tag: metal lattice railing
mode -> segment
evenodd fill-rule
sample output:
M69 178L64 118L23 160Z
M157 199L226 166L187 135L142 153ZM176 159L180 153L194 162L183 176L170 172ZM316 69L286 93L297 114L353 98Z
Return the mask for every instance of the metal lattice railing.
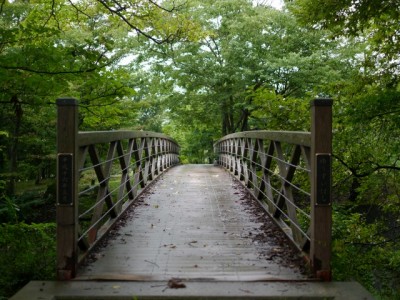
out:
M310 151L311 137L309 133L255 131L257 132L243 132L226 136L217 143L218 163L229 170L241 180L247 188L251 189L255 197L260 200L264 200L262 203L267 211L272 215L282 228L296 245L303 250L309 247L310 236L309 232L310 220L310 176L311 172L310 159Z
M332 101L327 99L317 99L312 102L312 132L257 131L241 132L228 135L213 144L217 155L217 163L227 169L243 183L299 250L303 251L310 260L312 268L318 277L330 280L331 198L331 142L332 136L331 117L331 109Z
M78 133L79 157L79 190L78 195L80 199L97 199L89 208L83 201L79 201L78 217L80 229L78 243L82 251L87 250L97 239L101 226L103 231L109 226L104 226L118 216L129 203L136 198L139 189L143 188L158 175L171 166L178 162L178 146L174 141L160 134L148 132L131 132L116 131L112 132L86 132Z
M78 103L73 99L58 99L58 193L57 217L58 231L57 235L58 261L58 279L69 279L75 276L77 266L83 259L88 252L111 227L118 218L148 184L160 174L172 166L179 163L179 146L174 140L160 133L136 131L78 132L77 127Z

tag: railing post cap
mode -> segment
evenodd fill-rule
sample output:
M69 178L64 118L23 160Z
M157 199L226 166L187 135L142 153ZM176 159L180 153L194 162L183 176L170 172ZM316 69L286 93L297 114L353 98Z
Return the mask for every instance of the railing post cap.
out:
M59 106L77 106L78 104L78 100L74 98L70 97L61 97L63 98L59 98L56 100L56 104Z
M333 100L330 98L316 98L313 100L311 100L310 105L313 106L332 106L333 104Z

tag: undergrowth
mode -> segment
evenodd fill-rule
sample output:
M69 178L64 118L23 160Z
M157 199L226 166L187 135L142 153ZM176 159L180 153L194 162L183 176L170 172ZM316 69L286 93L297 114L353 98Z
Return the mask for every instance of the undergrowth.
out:
M363 214L348 208L348 207L334 207L333 216L332 267L333 277L335 281L355 281L359 282L373 294L377 299L388 300L400 300L400 246L397 240L387 235L388 230L384 221L375 220L374 222L368 222Z
M13 295L17 290L21 288L31 280L55 280L56 258L56 227L54 223L31 224L18 223L16 224L0 224L0 299L2 300Z

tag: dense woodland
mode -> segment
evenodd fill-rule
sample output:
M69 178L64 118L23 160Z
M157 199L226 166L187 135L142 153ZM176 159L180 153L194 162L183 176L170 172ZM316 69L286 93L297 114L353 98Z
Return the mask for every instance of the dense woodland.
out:
M27 0L0 0L0 298L9 296L30 279L53 279L55 266L55 227L54 222L55 190L55 150L56 98L69 95L80 100L80 130L102 130L127 129L163 132L175 138L181 145L181 160L185 163L203 163L211 160L213 142L228 133L255 129L308 131L310 126L309 101L315 97L331 97L334 101L334 179L333 276L335 280L358 280L379 299L400 299L400 7L397 0L288 0L282 10L273 9L267 1L233 0Z

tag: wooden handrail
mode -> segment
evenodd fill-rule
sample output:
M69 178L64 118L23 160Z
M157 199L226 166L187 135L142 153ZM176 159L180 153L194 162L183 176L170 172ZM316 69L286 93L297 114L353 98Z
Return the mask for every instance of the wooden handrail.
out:
M151 181L170 167L179 163L179 145L171 138L160 133L141 131L112 131L78 132L78 101L71 98L57 99L58 110L57 149L57 170L57 276L59 280L67 280L75 277L78 265L101 238Z
M220 142L234 138L246 138L255 139L272 140L305 146L311 146L311 132L282 131L276 131L258 130L256 131L248 131L235 133L227 135L221 138L218 142Z
M102 131L80 132L78 134L78 146L84 146L92 144L106 143L114 141L122 140L126 140L134 138L145 138L149 137L154 138L161 138L170 141L175 144L178 144L175 140L161 133L152 132L148 131L131 131L120 130L116 131Z
M270 216L289 238L297 248L305 253L310 262L312 270L318 278L325 280L331 280L331 230L332 224L331 201L331 171L332 135L332 99L316 99L311 102L311 132L259 131L240 132L228 135L217 141L214 145L214 150L217 155L217 163L228 170L239 179L264 208Z

